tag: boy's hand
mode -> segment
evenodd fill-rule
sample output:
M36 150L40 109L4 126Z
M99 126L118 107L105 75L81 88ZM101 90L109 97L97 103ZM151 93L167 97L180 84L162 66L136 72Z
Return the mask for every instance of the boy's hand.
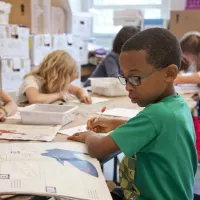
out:
M97 133L107 133L113 130L114 130L114 126L113 128L112 123L110 119L102 118L102 117L98 119L98 117L95 117L87 121L87 129L93 131Z
M92 102L92 100L90 96L86 95L81 95L79 98L80 101L87 104L91 104Z
M90 131L86 131L88 132L75 133L74 135L68 137L67 139L79 142L84 143L85 143L86 139L89 135L93 135L94 133Z
M4 122L6 119L6 115L4 111L5 110L0 109L0 122Z

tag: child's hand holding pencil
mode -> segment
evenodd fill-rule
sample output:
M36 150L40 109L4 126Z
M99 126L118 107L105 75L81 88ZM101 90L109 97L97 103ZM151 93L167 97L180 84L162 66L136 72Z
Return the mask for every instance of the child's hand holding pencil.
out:
M101 110L101 114L97 117L91 118L93 119L88 120L87 125L87 129L93 131L97 133L107 133L111 131L110 126L109 119L103 118L101 117L104 112L105 112L106 108L107 107L103 107Z

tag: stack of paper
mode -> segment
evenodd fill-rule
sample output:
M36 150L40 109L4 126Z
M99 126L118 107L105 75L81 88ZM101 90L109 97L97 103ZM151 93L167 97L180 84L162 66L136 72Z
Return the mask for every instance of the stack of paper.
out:
M95 159L90 157L87 152L86 146L83 144L75 142L67 142L63 143L2 143L0 146L0 181L1 185L0 190L0 194L34 194L36 195L62 197L69 199L86 200L112 200L112 199L105 181L99 162Z
M29 140L34 141L32 140L41 141L52 141L61 127L60 125L54 126L47 126L27 125L9 124L0 124L0 139L15 140Z

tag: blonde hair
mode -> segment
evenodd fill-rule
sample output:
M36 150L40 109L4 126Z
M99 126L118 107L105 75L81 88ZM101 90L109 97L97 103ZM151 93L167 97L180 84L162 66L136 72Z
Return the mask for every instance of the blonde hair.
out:
M183 36L180 41L180 45L183 53L189 53L194 55L197 56L197 64L196 68L198 68L195 70L200 71L200 33L198 32L189 32Z
M27 78L29 76L33 76L40 81L41 81L41 88L44 93L53 93L61 91L65 89L69 83L73 81L73 76L78 74L77 70L77 66L75 61L66 51L62 50L57 50L47 55L37 69L33 71L26 75L25 76L24 78Z

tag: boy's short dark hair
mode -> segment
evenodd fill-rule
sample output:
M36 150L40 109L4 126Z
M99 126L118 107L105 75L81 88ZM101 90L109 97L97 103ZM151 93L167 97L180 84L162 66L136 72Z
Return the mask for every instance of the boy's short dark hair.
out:
M120 54L121 53L121 49L124 44L129 38L133 36L137 33L139 32L139 28L132 26L124 26L117 34L113 42L112 50L116 53Z
M122 48L122 52L125 51L129 51L134 50L138 51L143 50L147 52L147 62L150 64L154 65L156 68L161 67L166 67L171 64L173 64L177 65L178 69L180 69L181 63L181 50L180 45L178 41L174 35L167 30L166 29L158 28L152 28L143 31L137 34L132 37L124 44Z

